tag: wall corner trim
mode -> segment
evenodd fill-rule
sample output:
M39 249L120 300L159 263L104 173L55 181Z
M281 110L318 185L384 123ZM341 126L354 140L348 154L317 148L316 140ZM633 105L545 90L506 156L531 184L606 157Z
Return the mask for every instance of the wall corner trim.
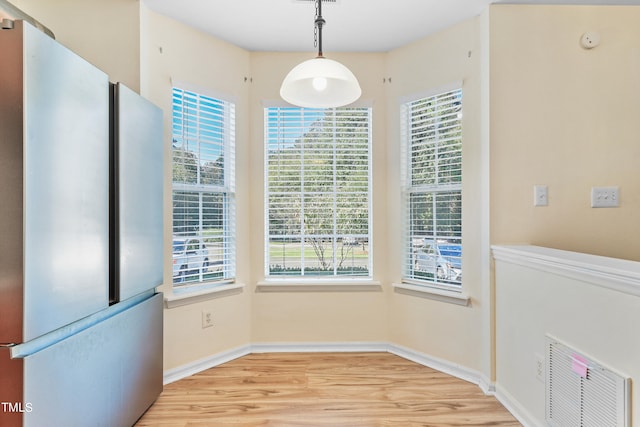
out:
M498 401L525 427L537 427L546 425L543 420L539 420L532 416L532 414L528 411L509 393L498 384L495 384L495 391L493 394Z
M163 378L163 384L165 385L185 378L208 369L247 355L251 354L251 345L244 345L230 350L219 353L179 366L175 368L164 371Z

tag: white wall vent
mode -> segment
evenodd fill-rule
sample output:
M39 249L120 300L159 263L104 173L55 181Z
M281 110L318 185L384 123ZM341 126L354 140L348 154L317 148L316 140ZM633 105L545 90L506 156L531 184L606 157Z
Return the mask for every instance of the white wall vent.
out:
M305 4L309 4L310 3L315 4L315 1L317 0L292 0L293 3ZM321 0L323 4L337 4L341 2L341 0Z
M588 357L558 341L554 337L547 336L546 393L546 419L551 427L630 427L629 409L630 403L630 379L622 376L599 364Z

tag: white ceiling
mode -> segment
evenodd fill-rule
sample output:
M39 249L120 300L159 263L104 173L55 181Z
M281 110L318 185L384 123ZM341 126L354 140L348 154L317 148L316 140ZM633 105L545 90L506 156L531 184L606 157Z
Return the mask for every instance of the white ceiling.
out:
M384 52L414 41L480 14L491 3L564 4L601 4L640 5L640 0L328 0L324 0L322 14L326 22L323 31L323 47L325 52L337 51L350 52ZM251 51L314 51L314 0L142 0L151 9Z

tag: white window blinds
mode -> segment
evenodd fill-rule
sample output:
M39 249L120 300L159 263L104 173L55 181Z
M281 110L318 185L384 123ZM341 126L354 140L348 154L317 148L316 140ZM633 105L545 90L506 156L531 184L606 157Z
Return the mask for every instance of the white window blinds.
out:
M173 152L173 274L174 286L204 282L227 281L235 277L235 189L234 176L235 154L235 109L234 104L180 89L174 87L172 124Z
M284 108L265 108L266 238L266 276L371 276L370 231L371 216L370 203L370 136L371 108L309 109L290 107Z
M403 190L405 223L404 230L404 280L430 283L451 287L460 287L462 279L462 128L461 120L462 91L459 89L407 103L402 106L402 128L405 157L405 181Z

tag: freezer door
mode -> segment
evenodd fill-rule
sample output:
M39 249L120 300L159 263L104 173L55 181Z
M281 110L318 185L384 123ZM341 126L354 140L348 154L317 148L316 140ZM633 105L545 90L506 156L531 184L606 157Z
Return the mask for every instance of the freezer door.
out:
M109 261L109 83L107 75L34 27L22 22L16 22L16 31L24 30L24 140L5 143L24 144L23 168L24 186L24 342L108 307Z
M112 303L124 300L162 284L163 278L163 160L162 113L161 109L120 83L112 85L112 127L114 158L112 189L112 228L113 232L112 243L112 266L111 299Z
M60 426L71 427L101 426L108 427L119 427L132 426L162 391L162 332L163 300L161 294L155 294L129 308L53 345L24 358L24 401L31 411L24 413L24 427ZM106 310L117 308L120 304Z

